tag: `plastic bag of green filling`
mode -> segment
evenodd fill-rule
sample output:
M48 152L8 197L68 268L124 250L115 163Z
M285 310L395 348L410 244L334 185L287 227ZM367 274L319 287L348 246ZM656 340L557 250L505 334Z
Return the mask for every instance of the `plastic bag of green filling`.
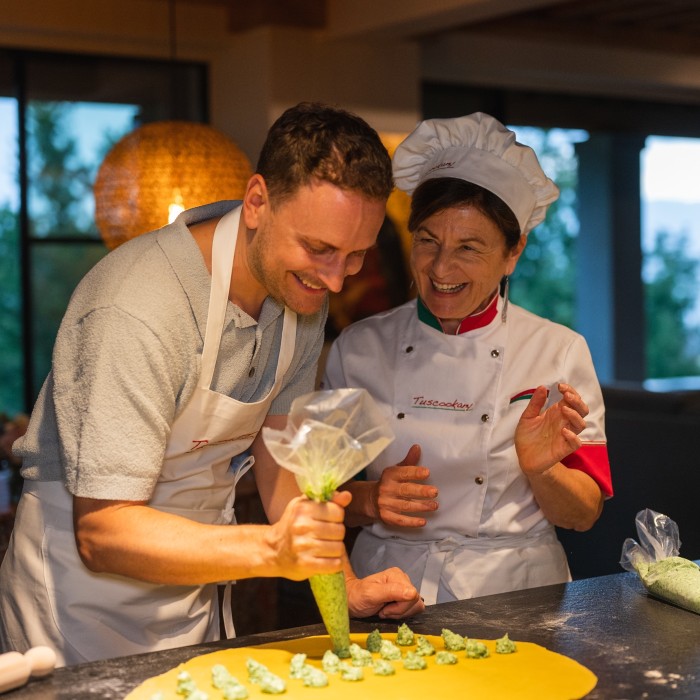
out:
M636 571L648 592L656 597L696 613L700 614L700 567L692 561L678 556L681 544L677 524L667 516L648 509L639 512L635 518L639 542L628 537L623 544L620 564L628 571Z
M394 438L391 428L365 389L340 389L311 393L297 398L292 404L286 428L280 431L265 427L262 432L264 443L277 463L293 472L301 491L308 497L319 502L328 501L339 486L355 475L379 455ZM321 615L333 645L333 651L341 658L349 657L349 618L344 573L340 571L334 574L315 575L310 578L310 584Z

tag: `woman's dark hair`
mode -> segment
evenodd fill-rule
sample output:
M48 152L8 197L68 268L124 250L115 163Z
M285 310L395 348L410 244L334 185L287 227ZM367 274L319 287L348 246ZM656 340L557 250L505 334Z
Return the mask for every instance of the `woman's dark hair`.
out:
M415 232L426 219L448 208L464 206L473 207L491 220L502 231L508 250L513 249L520 240L521 233L520 226L512 210L495 194L476 184L456 178L435 178L426 180L418 186L412 196L408 227L411 232Z
M262 147L256 169L264 178L275 205L279 204L313 179L325 181L344 189L355 190L372 199L387 200L393 188L391 160L376 131L357 115L338 108L318 103L305 102L288 109L273 124Z

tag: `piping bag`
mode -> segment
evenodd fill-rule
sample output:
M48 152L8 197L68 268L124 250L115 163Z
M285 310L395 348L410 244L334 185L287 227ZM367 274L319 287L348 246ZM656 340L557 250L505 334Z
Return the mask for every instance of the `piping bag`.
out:
M339 389L314 392L299 397L293 401L285 430L277 430L265 426L262 431L263 440L272 457L283 467L293 472L300 490L309 498L318 502L329 501L338 487L353 477L382 452L394 438L391 428L366 389ZM332 574L318 574L309 578L312 591L333 646L333 650L341 659L350 656L349 618L344 571Z
M649 509L644 509L638 513L635 519L639 542L627 537L623 544L620 565L628 571L636 571L648 592L655 597L696 613L700 614L700 568L695 562L678 556L681 543L677 524L668 516Z

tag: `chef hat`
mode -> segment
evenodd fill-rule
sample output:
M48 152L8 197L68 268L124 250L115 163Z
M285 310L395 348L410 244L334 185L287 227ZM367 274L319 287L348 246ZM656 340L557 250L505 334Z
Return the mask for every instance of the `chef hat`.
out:
M478 185L494 193L508 205L515 215L524 235L544 220L548 206L559 197L559 188L544 173L533 150L515 140L515 134L490 115L480 112L450 119L432 119L423 121L396 149L393 159L393 172L397 187L411 195L424 180L443 177L459 178Z

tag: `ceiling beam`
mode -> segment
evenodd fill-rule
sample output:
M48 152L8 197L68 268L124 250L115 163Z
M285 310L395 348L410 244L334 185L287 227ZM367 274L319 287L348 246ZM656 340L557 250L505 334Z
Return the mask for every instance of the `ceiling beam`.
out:
M326 24L326 0L256 0L252 1L248 0L179 0L194 5L210 4L226 8L228 15L228 30L232 32L243 32L262 26L276 26L312 29L323 29Z

